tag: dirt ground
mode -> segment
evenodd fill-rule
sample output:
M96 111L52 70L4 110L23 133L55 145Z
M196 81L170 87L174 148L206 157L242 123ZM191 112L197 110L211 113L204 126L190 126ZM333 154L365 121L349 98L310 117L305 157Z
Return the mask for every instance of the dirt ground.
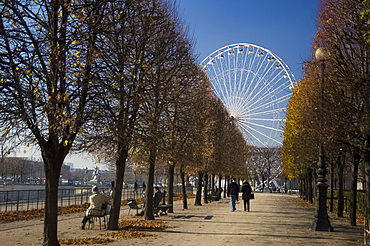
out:
M115 239L107 246L128 245L164 245L168 246L187 245L212 245L212 246L229 244L240 245L266 245L270 244L277 245L363 245L363 229L361 225L354 227L349 226L348 218L336 218L334 214L329 214L331 223L334 228L334 232L320 232L309 230L314 218L315 209L306 205L294 195L289 195L266 193L257 193L254 200L251 200L251 212L243 211L242 201L238 202L236 212L231 212L230 202L228 198L199 206L194 206L194 199L190 199L187 210L182 209L182 201L176 201L174 205L174 213L158 217L155 219L164 222L170 227L161 231L153 231L147 232L153 236L148 237L129 239ZM0 245L41 245L43 237L43 220L32 220L30 221L20 221L2 224L0 226ZM89 230L80 230L83 213L59 216L58 231L58 239L103 237L107 230L99 230L98 225ZM128 215L128 205L121 208L121 220L135 220L142 217L133 216L136 211L132 211Z

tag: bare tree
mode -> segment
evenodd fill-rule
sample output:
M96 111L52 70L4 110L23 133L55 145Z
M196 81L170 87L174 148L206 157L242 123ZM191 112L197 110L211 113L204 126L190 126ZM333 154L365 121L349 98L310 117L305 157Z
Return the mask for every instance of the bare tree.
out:
M18 131L23 141L36 144L40 149L45 168L46 182L45 188L46 192L44 228L44 245L59 245L57 237L57 193L60 173L63 162L70 150L77 135L83 132L82 128L86 117L86 108L88 104L90 89L93 84L96 34L96 29L100 21L104 7L101 1L94 2L74 1L56 1L6 0L1 3L0 26L0 80L0 115L1 125L7 126L7 131Z

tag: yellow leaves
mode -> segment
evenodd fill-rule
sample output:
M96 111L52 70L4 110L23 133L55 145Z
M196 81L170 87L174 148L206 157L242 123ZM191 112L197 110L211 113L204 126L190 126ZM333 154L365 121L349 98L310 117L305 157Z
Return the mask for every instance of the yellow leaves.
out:
M27 151L26 150L22 151L24 152L25 155Z
M329 18L326 22L328 23L334 20L331 18Z
M4 136L9 132L7 131L9 130L5 129L3 135Z
M10 154L10 150L8 148L7 152L8 156Z
M76 44L76 41L72 41L72 44Z
M66 140L63 142L63 146L66 147L68 144L68 140Z

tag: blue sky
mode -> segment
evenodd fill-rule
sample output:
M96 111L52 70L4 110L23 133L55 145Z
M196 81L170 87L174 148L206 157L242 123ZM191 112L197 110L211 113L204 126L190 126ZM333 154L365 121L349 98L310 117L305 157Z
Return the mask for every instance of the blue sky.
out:
M179 15L195 39L195 50L199 56L199 63L214 51L229 44L242 43L251 43L265 48L271 51L283 59L285 63L289 66L297 81L302 77L302 62L310 56L311 43L315 32L315 22L318 5L318 0L263 0L172 0L177 2ZM81 156L77 155L69 155L65 161L74 163L75 167L82 168L86 167L91 168L96 165L91 158L85 155Z
M237 43L251 43L268 49L280 57L288 65L298 81L302 76L302 63L310 56L311 44L315 30L315 21L318 8L318 0L263 0L176 0L178 5L178 10L184 23L189 29L195 40L196 45L195 50L198 53L200 62L206 57L214 51L226 45Z

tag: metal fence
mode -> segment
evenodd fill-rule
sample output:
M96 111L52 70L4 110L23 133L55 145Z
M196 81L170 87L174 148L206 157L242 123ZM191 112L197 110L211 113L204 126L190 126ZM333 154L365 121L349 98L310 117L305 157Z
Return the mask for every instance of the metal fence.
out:
M45 204L45 190L11 190L9 191L0 191L0 212L20 211L23 210L40 209L44 208ZM79 205L89 202L89 197L92 193L91 188L83 187L76 187L73 189L64 189L62 188L58 190L58 206L62 206ZM142 198L144 193L142 188L138 188L136 191L132 188L122 189L122 200ZM181 187L174 187L174 194L181 194ZM110 193L110 188L102 188L99 190L106 194ZM187 187L187 192L191 191L194 189L191 187ZM163 191L167 192L165 188Z

